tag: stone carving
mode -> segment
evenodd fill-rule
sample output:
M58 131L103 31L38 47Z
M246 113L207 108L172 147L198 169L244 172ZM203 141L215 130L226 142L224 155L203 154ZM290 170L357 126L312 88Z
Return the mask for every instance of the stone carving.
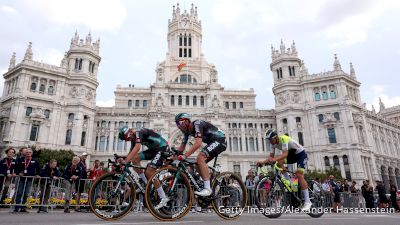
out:
M87 91L86 95L86 99L88 100L92 100L93 98L93 92L90 90L91 91Z
M298 92L295 91L293 94L292 99L293 103L299 103L300 99L300 97L298 93Z

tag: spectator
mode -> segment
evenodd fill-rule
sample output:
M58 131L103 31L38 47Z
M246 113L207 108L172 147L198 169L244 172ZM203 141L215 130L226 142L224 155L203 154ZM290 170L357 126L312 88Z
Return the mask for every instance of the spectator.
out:
M358 191L356 188L356 183L357 185L356 181L352 181L352 183L350 187L349 186L349 191L352 193L357 193Z
M320 186L318 186L322 184L320 184L320 180L321 179L317 178L313 181L315 181L315 183L313 183L313 187L312 187L314 192L318 194L322 193L321 192Z
M373 208L374 204L373 191L373 187L369 185L369 180L365 180L363 183L363 186L361 188L362 194L365 199L366 204L366 208Z
M64 211L65 213L69 213L70 200L71 196L71 190L74 184L78 183L78 182L82 177L83 172L83 168L80 165L80 157L76 156L74 156L71 163L67 165L64 172L62 176L65 180L64 179L65 195L65 200Z
M343 187L343 191L346 192L350 192L350 186L347 179L345 179L344 182Z
M255 187L253 171L251 169L248 171L248 175L246 176L245 185L248 192L248 205L251 206L253 205L254 201L254 187Z
M397 188L393 181L391 180L389 181L390 185L390 198L392 206L396 211L396 212L400 212L399 206L397 200L396 194L397 192Z
M340 197L340 183L336 183L334 180L334 176L332 175L330 175L329 178L329 182L328 182L332 189L334 196L333 207L333 211L336 212L337 212L337 209L340 208L340 202L341 204Z
M89 179L94 181L97 178L103 175L104 173L104 163L99 161L100 160L95 160L93 165L94 166L90 168L89 173Z
M4 201L7 196L9 186L10 186L12 179L12 178L16 176L15 171L14 172L16 165L16 160L13 158L15 154L15 149L14 149L10 147L5 151L6 155L6 157L0 161L0 204Z
M47 205L50 193L52 182L57 179L61 176L61 174L57 167L57 160L53 159L49 161L49 163L44 166L40 173L41 178L40 182L41 192L40 197L41 201L41 205ZM48 207L40 206L37 212L40 213L40 212L44 212L48 213L47 208Z
M16 156L16 160L21 159L19 158L25 157L26 152L28 148L26 147L21 147L19 150L19 152Z
M40 171L39 161L35 158L32 157L33 152L31 148L27 148L24 156L17 160L17 164L16 171L20 176L19 183L17 186L16 206L15 207L14 212L27 212L25 206L27 198L30 193L33 183L33 176L39 177L38 175Z
M378 193L379 201L379 208L387 208L388 206L388 200L386 196L386 190L384 185L383 182L379 181L376 181L377 184L375 189Z
M86 161L88 154L85 152L81 155L79 165L82 169L82 175L80 180L75 183L76 187L77 196L76 201L77 202L75 210L77 212L81 212L80 204L81 194L84 193L86 181L87 180L84 180L88 178L87 174L88 174Z

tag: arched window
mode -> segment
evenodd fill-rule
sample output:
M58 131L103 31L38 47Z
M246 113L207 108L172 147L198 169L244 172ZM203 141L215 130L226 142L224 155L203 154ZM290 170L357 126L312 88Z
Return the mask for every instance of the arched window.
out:
M178 106L182 106L182 97L180 94L178 97Z
M336 154L333 158L334 166L336 169L340 171L340 166L339 159L337 155Z
M316 92L318 93L315 93L315 97L314 95L315 101L320 101L321 99L320 93Z
M140 104L140 102L141 101L137 100L135 102L135 107L138 108L139 108Z
M238 138L237 137L233 137L233 141L232 150L236 152L239 150L238 147Z
M338 121L340 121L340 116L339 112L334 112L334 118Z
M32 112L32 107L27 107L26 110L26 116L30 116L30 115Z
M54 93L54 87L50 85L48 88L48 93L49 95L53 95Z
M84 130L81 135L81 146L85 146L86 133Z
M298 140L300 145L304 145L303 135L302 132L298 132Z
M328 170L330 169L330 161L328 156L325 156L324 159L325 169Z
M336 94L334 90L331 90L330 93L330 98L332 99L336 99Z
M71 144L72 130L70 129L68 129L66 133L65 145L70 145Z
M190 100L189 96L186 96L186 102L185 100L186 106L188 106L190 105Z
M147 106L147 100L143 100L143 107L146 108Z
M128 107L132 107L132 100L128 100Z
M74 120L74 113L69 113L68 116L68 120Z
M324 91L322 94L323 100L328 100L328 96L327 92Z
M201 96L200 99L200 105L203 106L204 106L204 96Z
M175 104L175 100L174 95L172 95L170 101L171 106L174 106Z
M241 109L243 109L243 102L240 102L239 104Z
M45 91L45 84L41 84L39 89L39 93L43 94Z
M32 82L30 88L31 91L34 92L36 91L37 84L34 82Z
M323 114L319 114L318 117L318 119L320 123L323 122L324 118Z
M50 114L50 110L46 109L44 112L45 118L48 119L49 119Z
M197 106L197 96L193 96L193 106Z

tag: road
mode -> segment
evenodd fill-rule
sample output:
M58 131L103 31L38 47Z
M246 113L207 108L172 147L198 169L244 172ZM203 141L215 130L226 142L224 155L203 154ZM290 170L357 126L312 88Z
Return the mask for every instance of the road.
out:
M267 225L318 225L322 224L329 225L354 225L358 224L367 225L375 225L379 224L390 225L396 225L400 224L400 213L392 214L325 214L320 218L314 219L305 214L285 214L277 219L269 219L260 214L253 214L245 213L238 219L231 221L227 221L220 218L214 213L190 213L182 219L174 222L162 222L155 219L148 213L138 212L140 213L132 213L125 217L119 220L110 222L102 220L90 213L81 213L73 212L66 214L61 211L53 211L46 214L38 214L33 210L29 213L23 213L15 214L9 213L8 209L0 209L0 224L15 225L67 225L71 224L80 225L135 225L158 224L171 225L178 224L200 225L225 224Z

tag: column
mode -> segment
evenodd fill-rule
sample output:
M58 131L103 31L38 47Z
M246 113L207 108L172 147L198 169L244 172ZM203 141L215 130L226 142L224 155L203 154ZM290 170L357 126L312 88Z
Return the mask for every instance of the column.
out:
M341 175L344 179L346 177L347 179L344 167L343 157L339 157L338 155L339 159L339 162L341 174Z

